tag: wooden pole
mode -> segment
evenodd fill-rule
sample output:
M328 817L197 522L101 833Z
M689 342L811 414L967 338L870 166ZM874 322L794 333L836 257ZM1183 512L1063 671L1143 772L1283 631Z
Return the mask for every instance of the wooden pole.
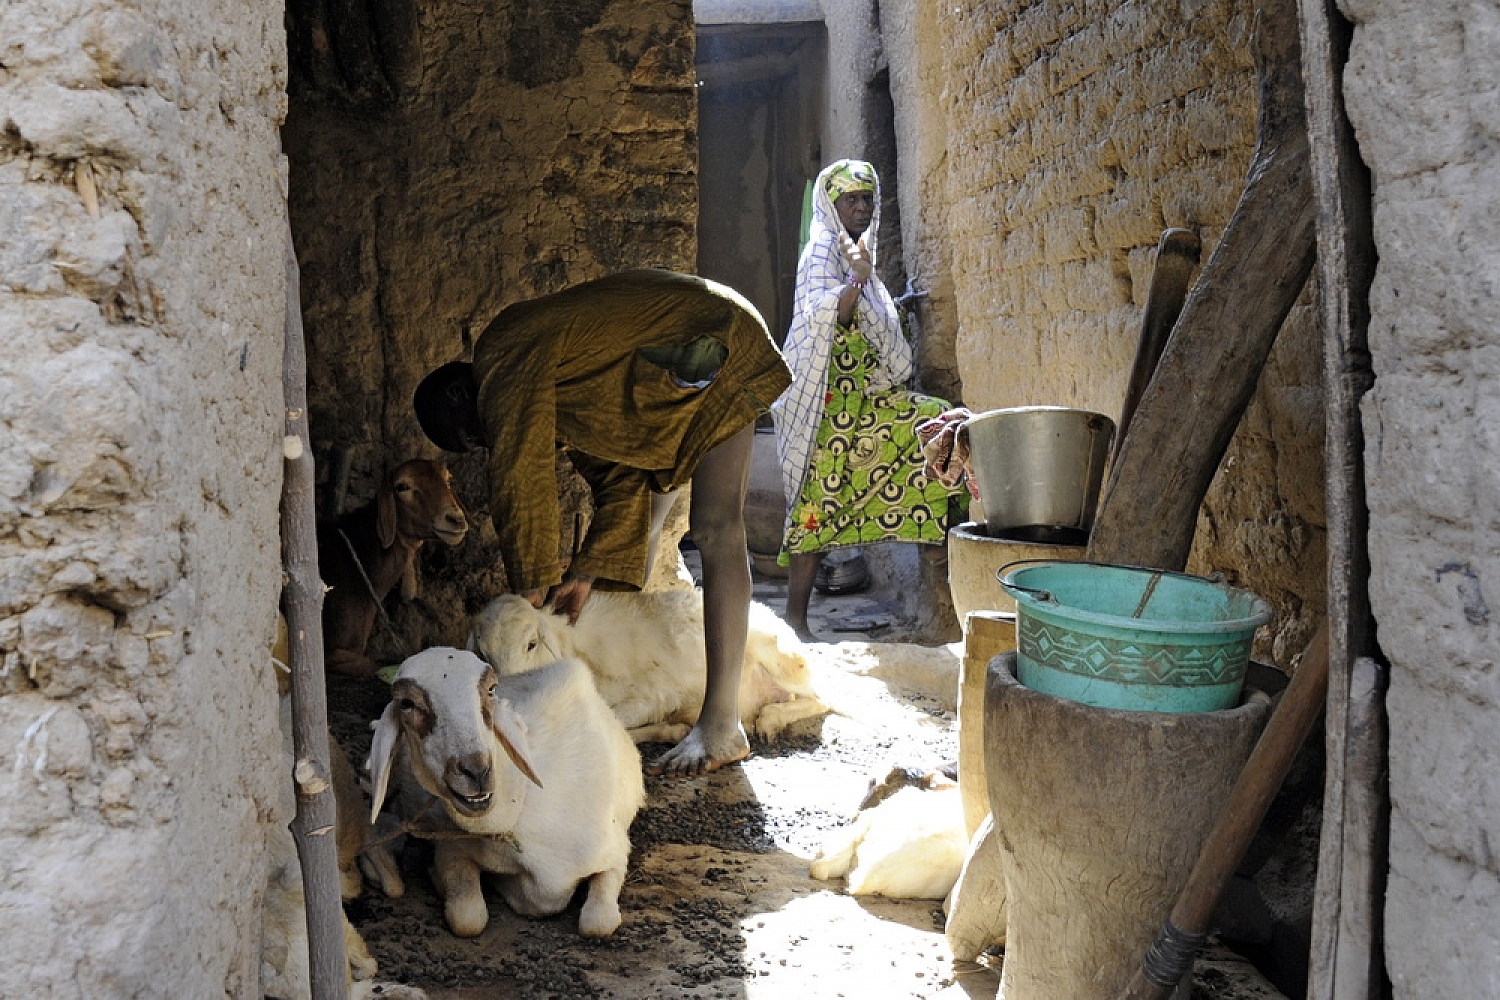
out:
M1360 400L1374 381L1367 347L1368 295L1375 268L1371 183L1342 101L1342 78L1353 28L1330 0L1300 0L1300 15L1324 330L1325 440L1330 668L1326 747L1327 767L1311 947L1308 996L1316 1000L1383 997L1390 991L1384 971L1382 909L1385 885L1387 833L1385 707L1386 669L1372 657L1376 649L1367 585L1369 573Z
M1093 527L1088 559L1181 571L1186 564L1201 503L1255 388L1278 331L1310 274L1315 256L1314 223L1295 0L1267 0L1261 5L1253 41L1259 78L1257 144L1239 203L1187 300L1133 418Z
M1137 973L1116 1000L1165 1000L1191 968L1197 950L1207 936L1215 906L1254 836L1305 738L1325 708L1328 677L1328 633L1326 623L1317 632L1303 660L1244 767L1175 904Z
M321 622L323 585L318 571L314 503L314 469L308 429L306 390L306 358L300 307L300 279L290 227L286 233L287 304L283 364L285 423L283 444L284 474L281 505L282 553L284 570L283 611L287 621L292 682L292 704L297 812L291 827L301 862L307 917L312 1000L348 1000L348 976L336 848L336 803L332 787Z

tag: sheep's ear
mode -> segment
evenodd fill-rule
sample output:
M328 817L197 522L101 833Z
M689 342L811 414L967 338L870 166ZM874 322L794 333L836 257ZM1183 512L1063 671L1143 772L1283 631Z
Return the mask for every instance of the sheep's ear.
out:
M517 768L533 783L539 788L545 787L523 750L526 746L524 723L511 707L509 702L503 699L496 699L491 716L491 727L500 744Z
M394 702L389 702L374 728L367 766L371 776L371 824L377 821L387 791L388 781L399 740L399 725L395 716L396 711Z
M376 499L377 515L376 525L378 538L383 549L388 549L394 544L397 524L395 491L387 485L378 490Z

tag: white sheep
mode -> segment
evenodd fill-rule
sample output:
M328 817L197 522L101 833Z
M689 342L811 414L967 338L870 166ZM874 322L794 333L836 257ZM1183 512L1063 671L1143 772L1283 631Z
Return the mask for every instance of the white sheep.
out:
M956 884L968 847L958 786L951 782L909 784L879 798L880 785L865 801L877 803L862 808L850 823L831 832L809 866L809 874L820 881L844 876L849 894L908 899L943 899Z
M588 664L600 693L637 742L678 742L688 733L702 707L706 678L702 594L694 589L646 592L593 592L575 624L547 609L535 609L520 595L497 596L474 617L468 644L503 675L518 674L564 656L576 656ZM744 665L740 677L739 708L742 724L749 734L772 740L793 722L827 713L829 709L814 693L804 648L789 626L765 605L752 601Z
M500 873L503 898L516 913L535 918L564 910L581 881L589 884L579 921L579 933L592 937L610 936L621 921L618 900L631 850L627 831L645 796L639 753L598 693L585 665L566 658L519 676L502 677L472 652L440 647L422 651L403 662L392 685L392 698L375 727L369 761L372 786L372 817L378 815L400 757L421 790L437 798L459 835L435 840L434 880L443 899L449 928L461 938L480 934L489 919L481 888L480 871ZM401 795L408 819L417 816L408 785Z

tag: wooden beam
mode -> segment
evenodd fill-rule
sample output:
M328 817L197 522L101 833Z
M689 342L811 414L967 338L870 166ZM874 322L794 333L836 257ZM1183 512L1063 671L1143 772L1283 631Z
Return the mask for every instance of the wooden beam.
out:
M1343 105L1341 82L1353 29L1331 0L1299 0L1325 337L1326 481L1330 671L1326 748L1327 765L1308 992L1309 998L1371 998L1389 995L1383 967L1383 902L1387 856L1386 745L1384 699L1386 670L1373 656L1376 647L1367 587L1369 571L1360 400L1373 381L1366 339L1369 315L1368 295L1375 268L1371 184Z

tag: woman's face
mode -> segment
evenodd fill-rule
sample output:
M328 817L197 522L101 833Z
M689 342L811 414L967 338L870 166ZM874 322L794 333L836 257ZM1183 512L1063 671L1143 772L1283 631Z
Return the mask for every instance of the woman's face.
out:
M858 238L867 230L872 220L874 209L874 193L869 191L852 191L839 196L834 202L834 207L843 226L852 237Z

